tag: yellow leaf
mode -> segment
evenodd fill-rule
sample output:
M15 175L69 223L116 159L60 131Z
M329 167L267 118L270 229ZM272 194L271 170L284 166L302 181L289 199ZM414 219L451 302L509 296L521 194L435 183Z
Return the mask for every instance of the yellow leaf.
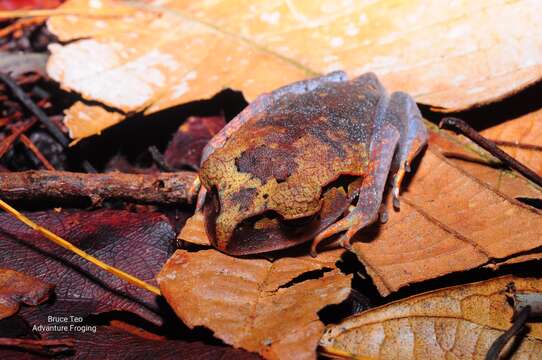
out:
M513 282L517 292L542 292L542 281L538 279L524 279L507 276L488 281L448 288L418 295L366 311L346 319L339 324L328 326L320 342L324 352L339 357L365 359L483 359L494 340L511 326L513 309L505 293L506 286ZM533 321L529 326L530 330L520 342L513 354L514 359L538 358L542 352L542 324Z

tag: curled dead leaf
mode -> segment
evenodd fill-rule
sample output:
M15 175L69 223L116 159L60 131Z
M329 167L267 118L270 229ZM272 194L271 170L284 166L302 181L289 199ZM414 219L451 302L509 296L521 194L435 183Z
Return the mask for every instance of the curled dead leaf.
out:
M317 312L326 305L339 303L346 299L350 292L351 277L333 269L334 262L326 262L308 257L292 258L282 258L273 262L261 259L242 259L231 257L214 250L191 252L178 250L166 263L157 278L163 295L179 317L190 327L204 326L212 330L215 336L234 346L259 353L269 359L287 358L306 359L316 358L315 348L324 326L319 320ZM298 277L312 271L318 271L323 273L321 277L297 282Z
M511 326L514 310L505 293L508 285L512 282L518 291L542 293L542 281L538 279L526 279L507 276L487 281L443 289L415 296L366 311L342 321L340 324L328 326L320 342L323 351L336 357L367 359L449 359L483 359L494 340ZM535 322L529 324L530 331L522 338L517 338L517 350L510 345L507 350L513 353L513 358L537 358L542 352L542 324Z
M184 226L179 233L177 240L184 241L193 244L207 246L211 246L211 243L206 233L203 213L200 211L196 211L194 215L188 218Z

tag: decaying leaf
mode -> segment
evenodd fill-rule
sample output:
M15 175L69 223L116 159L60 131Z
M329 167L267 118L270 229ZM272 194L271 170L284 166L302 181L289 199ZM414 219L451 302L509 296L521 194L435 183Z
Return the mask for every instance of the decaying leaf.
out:
M210 139L223 128L225 124L225 120L223 116L217 116L201 117L191 116L180 127L178 131L174 136L164 153L164 158L168 165L178 169L188 166L194 169L199 169L200 162L203 149Z
M533 112L482 131L483 136L496 141L505 141L511 143L511 145L498 145L506 152L542 176L542 110L538 110Z
M47 71L63 88L79 92L86 98L126 112L143 111L150 113L178 104L210 97L226 86L241 90L249 99L296 80L341 69L354 76L373 70L389 90L405 90L422 103L446 110L458 110L497 100L539 80L542 54L534 39L540 38L541 4L535 1L453 2L443 0L429 3L420 0L401 3L389 0L366 2L336 1L265 1L255 4L235 1L197 2L166 0L143 1L71 0L62 5L62 10L106 7L119 10L136 9L133 15L121 17L97 18L72 15L51 17L48 28L63 41L71 41L66 45L51 46L52 53ZM78 132L78 118L90 118L83 107L68 110L70 130L75 138L88 136L89 132ZM115 118L102 116L92 128L95 132L123 119L113 112Z
M228 344L259 353L268 359L287 358L306 359L315 358L315 349L324 326L319 320L317 312L326 305L339 303L347 298L350 292L351 277L343 274L334 268L334 262L323 262L309 257L289 258L282 258L273 262L262 259L242 259L231 257L214 250L208 250L193 252L178 250L168 261L158 276L158 280L163 295L179 317L191 328L200 325L204 326L214 331L214 335ZM324 274L316 279L302 280L298 276L319 270Z
M141 289L137 289L112 275L101 270L72 253L57 246L7 214L0 214L0 267L18 270L55 285L56 300L70 300L73 307L71 315L78 316L115 310L122 310L132 312L152 322L159 324L162 320L158 313L158 298L153 294ZM28 215L32 220L67 239L80 248L112 265L151 283L163 264L173 252L175 235L165 216L154 213L132 213L125 211L99 210L101 211L63 211L59 214L54 211L33 213Z
M513 283L518 292L542 292L542 281L538 279L526 279L507 276L487 281L444 289L415 296L366 311L346 319L339 324L328 327L319 343L324 351L335 356L362 359L483 359L494 340L511 327L513 312L513 308L505 293L508 284ZM538 358L542 352L542 324L533 321L529 326L530 331L519 342L517 349L513 349L513 359Z
M14 314L18 311L20 304L33 305L37 305L47 300L53 290L53 286L45 282L20 272L7 269L0 268L0 320L10 316Z
M353 250L364 264L380 292L385 295L406 285L451 273L470 269L489 263L498 263L516 255L542 247L542 212L505 196L475 179L448 161L430 144L402 197L401 209L397 212L389 206L389 222L380 226L374 233L361 232Z
M0 321L0 335L19 338L52 340L57 339L72 339L74 343L72 354L65 354L64 358L76 360L81 359L140 359L152 357L154 359L172 358L183 359L213 359L222 360L231 359L244 360L261 358L256 354L250 353L240 349L233 349L223 346L215 346L202 343L174 340L153 340L140 337L110 326L100 326L88 325L86 321L77 324L81 327L86 326L84 331L73 328L64 332L44 331L38 326L50 324L48 316L70 316L70 305L65 301L58 301L50 304L43 305L21 313L18 320L9 322ZM3 360L27 358L28 354L15 348L5 348L0 345L0 356ZM35 325L35 331L31 331Z

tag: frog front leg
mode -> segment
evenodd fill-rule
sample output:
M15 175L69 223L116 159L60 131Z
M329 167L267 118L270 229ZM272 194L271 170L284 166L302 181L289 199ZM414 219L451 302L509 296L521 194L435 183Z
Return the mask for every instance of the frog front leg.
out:
M375 221L378 217L383 195L389 174L393 174L393 188L394 206L399 207L398 199L400 186L406 172L410 171L410 163L427 143L427 133L422 121L422 117L413 99L405 93L397 92L392 94L388 103L384 97L383 102L386 107L384 115L376 118L370 145L368 170L359 191L358 201L355 208L343 218L317 235L311 246L311 255L315 255L318 244L330 236L346 231L338 240L339 245L349 248L352 237L361 229Z
M410 166L415 157L420 153L427 143L428 136L426 128L423 123L421 114L417 106L412 97L405 93L401 92L395 92L391 96L387 111L386 120L394 125L399 131L401 135L398 148L393 161L390 174L394 174L392 195L394 207L399 209L399 195L402 182L406 173L410 172Z
M355 208L343 218L327 228L316 236L311 246L311 255L316 256L316 249L319 243L329 237L344 231L347 231L338 240L338 244L343 247L350 248L350 240L357 231L378 219L378 211L382 202L382 198L395 151L399 142L400 135L398 130L393 126L389 124L384 124L377 129L372 138L373 140L370 146L369 159L369 163L366 177L364 178L358 194L358 201Z

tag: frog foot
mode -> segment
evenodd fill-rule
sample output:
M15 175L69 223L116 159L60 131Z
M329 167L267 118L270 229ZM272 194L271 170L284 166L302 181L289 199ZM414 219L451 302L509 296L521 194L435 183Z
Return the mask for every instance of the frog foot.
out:
M200 179L198 175L194 181L188 191L189 195L191 199L197 197L196 204L196 211L198 211L202 209L205 199L206 195L206 191L205 187L203 187Z
M393 179L393 190L392 188L393 205L395 209L400 209L400 200L399 200L401 185L406 173L409 173L411 170L410 166L407 160L403 160L400 165L398 170Z
M326 239L342 232L347 231L332 243L349 250L353 249L351 243L352 239L357 232L368 225L374 222L379 216L379 212L375 211L368 214L364 213L360 208L356 208L345 217L321 232L315 237L311 245L310 253L315 258L317 254L317 248L320 243Z

